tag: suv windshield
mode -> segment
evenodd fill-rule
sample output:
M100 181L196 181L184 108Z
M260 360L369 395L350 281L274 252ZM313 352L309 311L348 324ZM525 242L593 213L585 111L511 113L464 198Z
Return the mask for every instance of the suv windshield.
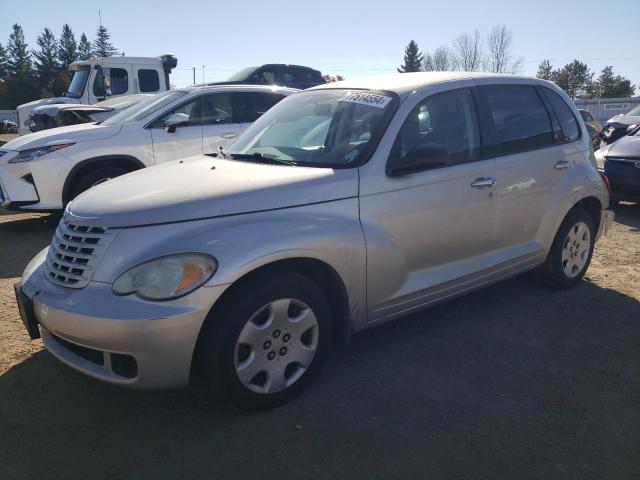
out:
M81 66L73 72L73 76L69 86L67 90L63 96L67 97L76 98L80 98L84 92L84 91L90 71L90 66Z
M634 108L625 115L629 116L636 116L640 117L640 106L638 106Z
M118 113L101 123L104 125L115 125L135 122L140 120L163 107L188 94L186 91L166 91L152 96L147 99L142 101L137 104Z
M253 66L254 67L247 67L237 72L230 77L227 81L241 81L246 79L252 72L256 70L257 67Z
M290 96L277 104L258 119L228 150L232 158L262 161L294 162L301 165L343 168L354 167L366 161L375 147L385 128L396 104L395 97L388 93L362 90L327 89L315 91L309 91Z

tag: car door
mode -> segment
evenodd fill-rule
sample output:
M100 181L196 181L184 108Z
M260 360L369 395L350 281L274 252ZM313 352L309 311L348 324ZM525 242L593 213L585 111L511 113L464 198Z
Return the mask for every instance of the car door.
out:
M242 128L234 111L233 92L217 92L204 95L203 100L203 153L213 153L217 151L220 146L225 147L235 140L242 132Z
M400 129L387 165L402 164L411 149L422 144L436 144L445 148L449 156L449 163L439 168L395 177L386 176L377 192L369 193L370 187L361 183L360 207L367 248L367 289L369 321L392 318L446 297L482 281L480 273L490 268L496 202L493 193L494 161L482 156L480 130L471 88L464 88L427 96L411 110Z
M573 157L580 152L576 146L557 141L554 137L553 117L538 89L533 85L505 85L485 85L479 88L490 131L491 141L496 163L496 192L497 202L494 261L498 264L509 262L521 262L523 267L539 262L545 255L545 237L541 228L545 221L545 216L553 211L553 192L556 184L573 164Z
M202 122L203 96L199 95L189 99L162 115L151 123L151 127L155 163L160 163L203 153L202 144L203 129ZM182 113L189 116L188 123L169 130L165 129L165 122L173 113Z

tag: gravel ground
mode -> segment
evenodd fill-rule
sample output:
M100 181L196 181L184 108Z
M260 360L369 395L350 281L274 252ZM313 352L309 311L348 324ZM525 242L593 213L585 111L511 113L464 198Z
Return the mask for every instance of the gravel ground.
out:
M553 291L539 284L532 275L524 275L356 336L348 349L335 351L322 375L298 400L268 413L247 414L210 402L202 386L172 392L135 392L106 385L76 373L42 350L42 342L29 340L19 319L11 287L30 258L49 242L58 218L38 214L0 215L0 479L15 478L221 478L381 478L640 479L640 206L622 204L617 210L617 222L608 236L599 242L585 281L570 291Z

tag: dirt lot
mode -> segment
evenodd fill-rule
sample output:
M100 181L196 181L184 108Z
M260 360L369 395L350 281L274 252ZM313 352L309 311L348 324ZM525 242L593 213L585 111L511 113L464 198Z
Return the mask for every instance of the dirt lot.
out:
M640 207L622 204L617 210L617 222L608 236L598 244L587 279L573 290L558 292L542 286L528 274L359 335L348 349L334 352L327 369L299 399L271 412L249 415L210 402L202 386L181 391L146 393L124 390L86 378L57 361L23 333L11 287L30 258L48 243L58 219L47 215L0 215L0 478L150 478L367 478L449 478L640 479Z

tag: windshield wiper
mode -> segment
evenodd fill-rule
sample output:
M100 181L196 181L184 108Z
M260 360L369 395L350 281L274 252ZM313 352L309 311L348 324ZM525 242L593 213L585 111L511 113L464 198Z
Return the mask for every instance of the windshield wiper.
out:
M292 166L296 166L299 164L294 161L281 159L270 155L257 152L250 154L241 154L237 153L229 154L231 158L236 159L245 160L253 160L264 163L286 165Z

